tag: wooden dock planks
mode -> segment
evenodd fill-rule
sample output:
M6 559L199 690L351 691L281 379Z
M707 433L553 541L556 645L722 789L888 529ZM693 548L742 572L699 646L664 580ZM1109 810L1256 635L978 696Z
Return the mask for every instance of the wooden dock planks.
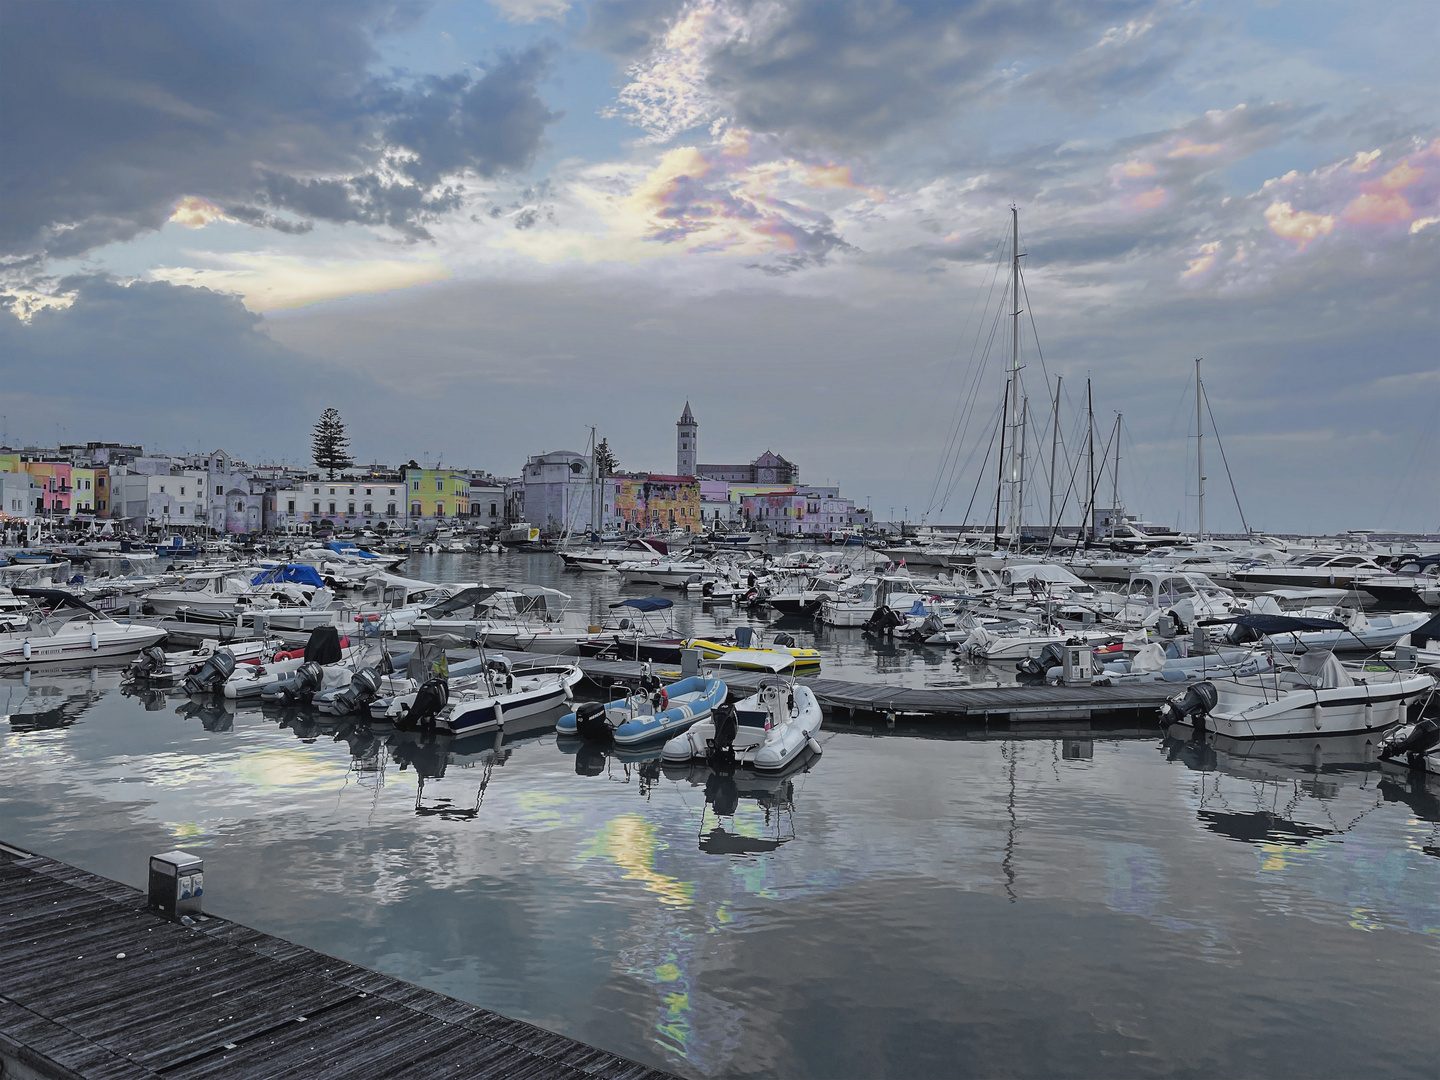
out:
M403 1077L508 1077L518 1080L658 1080L668 1075L574 1040L209 915L185 927L148 910L141 892L49 859L0 846L0 1058L38 1075L103 1080L218 1080L305 1077L309 1080L388 1080Z

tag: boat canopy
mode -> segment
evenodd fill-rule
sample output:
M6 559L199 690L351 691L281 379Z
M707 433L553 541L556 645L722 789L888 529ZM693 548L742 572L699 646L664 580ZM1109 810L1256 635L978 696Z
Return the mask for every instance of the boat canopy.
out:
M314 567L307 564L282 564L261 572L252 579L251 585L262 585L288 583L307 585L319 588L324 586L324 582Z
M658 597L629 599L611 604L611 608L628 607L640 612L651 612L663 610L673 607L673 602L669 599Z
M60 590L26 588L18 585L11 588L13 595L31 597L41 601L43 606L48 606L52 612L68 608L87 611L108 618L105 614L74 594Z
M436 619L470 608L476 607L501 591L498 587L479 586L466 589L451 597L426 608L424 613L427 618Z
M1424 647L1425 643L1432 641L1440 641L1440 614L1437 614L1422 625L1411 631L1409 636L1411 644L1420 647Z

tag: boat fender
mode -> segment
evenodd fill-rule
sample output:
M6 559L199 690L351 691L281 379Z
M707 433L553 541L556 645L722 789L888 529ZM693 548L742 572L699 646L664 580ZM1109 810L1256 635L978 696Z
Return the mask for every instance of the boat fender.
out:
M90 647L92 651L98 651L99 647L99 641L98 634L94 632L90 636Z
M25 660L29 660L32 655L32 648L30 640L25 640L22 645L22 656Z
M823 747L813 734L808 736L806 745L814 754L819 755L823 753Z

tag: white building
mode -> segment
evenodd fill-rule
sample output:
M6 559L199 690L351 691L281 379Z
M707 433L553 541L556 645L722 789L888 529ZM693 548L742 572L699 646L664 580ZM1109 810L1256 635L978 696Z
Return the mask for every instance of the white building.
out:
M208 525L209 498L207 493L209 474L205 471L172 467L171 471L147 473L126 471L111 473L111 494L112 516L121 518L129 525L139 531L151 526L167 529L200 529Z
M388 529L403 531L407 526L406 489L402 480L378 481L323 480L274 491L273 527L281 532L296 524L307 523L315 525L325 520L338 527L371 527L384 523Z
M523 474L524 490L523 506L524 518L547 535L557 537L567 532L579 533L612 527L618 522L615 506L615 485L599 482L592 476L593 462L590 456L566 450L528 457Z
M20 473L0 472L0 521L11 519L24 520L28 521L34 517L37 503L43 496L43 488L36 484L28 473Z

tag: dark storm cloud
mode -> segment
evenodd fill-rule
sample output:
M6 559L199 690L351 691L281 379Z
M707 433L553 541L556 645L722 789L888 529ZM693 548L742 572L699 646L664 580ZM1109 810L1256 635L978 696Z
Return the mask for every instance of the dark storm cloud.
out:
M484 75L425 80L410 86L374 78L366 69L376 58L372 36L406 26L421 16L422 7L365 0L342 3L22 3L5 4L0 42L0 90L6 103L0 129L5 146L0 251L70 256L159 227L181 195L197 195L236 211L237 219L286 231L302 228L254 207L258 203L328 220L379 222L423 236L420 223L456 204L456 193L429 190L441 172L463 168L487 175L532 161L546 126L556 118L535 93L549 56L543 49L500 58ZM398 170L425 191L381 179L379 154L398 145L410 151ZM319 174L346 178L297 180Z

